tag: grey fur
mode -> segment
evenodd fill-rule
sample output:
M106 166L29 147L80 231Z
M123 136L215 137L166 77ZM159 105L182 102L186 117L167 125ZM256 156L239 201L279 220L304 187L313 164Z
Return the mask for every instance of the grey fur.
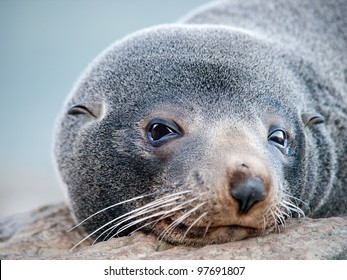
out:
M80 79L68 98L58 123L55 150L57 165L67 191L72 211L79 222L106 207L137 196L161 191L166 194L189 189L197 193L209 192L213 179L225 176L218 168L224 155L233 150L233 140L243 129L254 133L254 139L247 140L263 151L262 157L268 162L274 177L282 182L284 191L306 203L308 207L297 201L302 210L312 217L326 217L347 212L347 4L344 0L323 1L299 0L290 1L231 0L213 2L195 11L176 24L159 26L137 32L112 45L95 60ZM165 115L168 110L178 117L174 120L184 129L184 136L158 148L152 147L146 137L147 122L153 117ZM118 216L153 200L149 197L123 204L104 211L85 222L84 227L91 232ZM273 124L279 124L287 130L291 138L290 149L295 154L282 154L267 141L268 129ZM221 152L216 134L222 132L228 143ZM133 228L122 232L127 235Z

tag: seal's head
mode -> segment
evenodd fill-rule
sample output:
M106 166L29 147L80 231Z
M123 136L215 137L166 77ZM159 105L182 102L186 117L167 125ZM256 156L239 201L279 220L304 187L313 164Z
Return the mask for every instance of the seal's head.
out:
M66 186L71 208L76 218L90 234L100 240L114 236L122 236L139 229L149 231L170 242L197 245L227 242L261 234L272 230L292 214L303 214L299 207L301 190L297 188L306 178L308 155L306 147L310 145L305 126L323 121L319 115L304 113L305 103L299 97L306 89L282 58L283 54L264 40L241 30L203 25L171 25L144 30L116 43L95 60L80 80L68 99L59 123L55 151L59 171Z

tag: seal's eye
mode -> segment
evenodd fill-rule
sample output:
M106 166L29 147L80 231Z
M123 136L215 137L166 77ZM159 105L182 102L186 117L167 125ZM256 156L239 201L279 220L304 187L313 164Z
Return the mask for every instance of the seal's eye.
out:
M175 133L172 129L165 125L156 123L157 124L153 124L150 129L150 137L153 139L151 140L157 141L167 136L171 135Z
M268 139L268 142L273 145L285 155L290 156L296 155L295 154L294 150L291 149L291 141L289 137L287 132L283 129L277 126L274 127L270 128Z
M150 142L153 146L159 146L162 144L166 143L168 140L181 136L182 132L181 134L179 127L173 122L165 120L160 120L156 119L151 121L149 127L147 134L147 136Z
M277 144L278 145L280 145L282 147L286 147L287 145L287 138L286 134L283 130L279 129L270 133L269 137L268 135L268 140Z

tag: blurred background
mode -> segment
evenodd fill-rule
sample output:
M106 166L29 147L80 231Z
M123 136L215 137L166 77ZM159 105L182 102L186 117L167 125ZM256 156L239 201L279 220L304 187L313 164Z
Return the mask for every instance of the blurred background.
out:
M114 41L136 30L158 24L174 22L194 8L209 0L62 0L0 0L0 199L0 218L9 215L29 210L49 203L63 201L63 193L54 169L52 157L52 143L55 120L69 91L77 78L92 59Z

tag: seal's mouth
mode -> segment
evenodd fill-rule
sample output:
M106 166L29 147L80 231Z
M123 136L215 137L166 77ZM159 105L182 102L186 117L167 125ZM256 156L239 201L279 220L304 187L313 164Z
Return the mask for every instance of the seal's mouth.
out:
M189 226L184 224L175 224L175 221L169 218L166 218L155 224L152 230L158 237L159 240L163 240L175 244L181 244L191 246L201 246L211 244L218 244L240 240L265 234L264 229L239 225L229 225L207 226L197 226L193 225Z

